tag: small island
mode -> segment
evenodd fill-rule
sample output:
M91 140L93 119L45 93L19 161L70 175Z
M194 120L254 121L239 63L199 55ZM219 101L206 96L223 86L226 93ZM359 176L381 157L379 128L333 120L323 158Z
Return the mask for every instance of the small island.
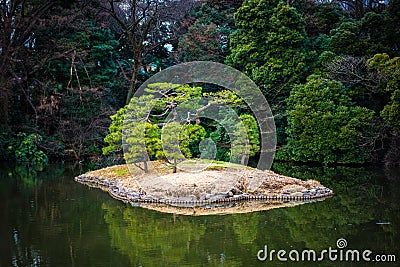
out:
M130 204L164 212L191 215L242 213L301 204L323 199L333 195L333 191L314 180L302 180L281 175L269 170L264 171L249 167L237 168L227 168L226 163L215 161L200 172L190 172L179 170L174 174L171 170L174 166L161 161L153 161L152 164L157 171L158 176L143 175L140 169L134 166L123 164L88 172L74 178L77 182L106 191L114 198ZM221 181L226 181L228 176L237 181L233 186L227 189ZM251 190L251 184L254 180L262 182L256 189Z

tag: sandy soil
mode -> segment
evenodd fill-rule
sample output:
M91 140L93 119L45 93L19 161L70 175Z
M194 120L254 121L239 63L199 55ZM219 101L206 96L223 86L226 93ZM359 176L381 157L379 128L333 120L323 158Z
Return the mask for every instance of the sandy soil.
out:
M118 165L86 173L87 176L106 178L115 180L126 187L136 191L147 191L156 192L161 195L167 192L175 191L178 192L186 189L189 191L197 191L211 193L216 191L221 192L229 191L233 187L238 189L243 192L256 193L282 193L289 189L293 189L293 191L300 191L322 186L318 181L312 180L305 181L298 179L278 174L270 170L263 171L251 168L245 168L238 170L207 170L200 172L186 172L180 171L173 173L166 167L155 175L143 176L136 173L135 169L130 168L126 165Z
M277 174L271 171L263 171L248 167L238 168L213 167L199 172L178 171L177 173L172 173L171 167L161 162L154 162L152 168L157 171L146 175L136 166L118 165L90 172L76 177L76 181L97 187L109 192L111 196L136 206L163 212L187 215L207 215L240 213L267 210L274 208L288 207L320 200L333 194L331 190L322 186L318 181L312 180L305 181L298 179ZM236 201L234 197L247 196L261 196L265 197L256 201L251 197L244 201ZM171 203L167 204L158 203L160 199L165 200L178 200L189 205L175 204ZM135 195L135 200L127 201L127 193ZM202 205L191 205L195 201L203 203ZM207 202L206 206L203 201Z

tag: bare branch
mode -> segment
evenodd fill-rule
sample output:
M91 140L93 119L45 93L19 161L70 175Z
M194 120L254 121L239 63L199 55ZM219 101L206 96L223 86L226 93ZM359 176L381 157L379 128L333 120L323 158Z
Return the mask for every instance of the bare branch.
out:
M386 74L374 71L368 69L365 58L360 58L349 56L344 56L337 59L330 63L326 67L329 72L328 77L336 80L340 81L345 84L356 85L362 85L367 89L372 92L376 92L382 89L382 85L387 83L388 78Z

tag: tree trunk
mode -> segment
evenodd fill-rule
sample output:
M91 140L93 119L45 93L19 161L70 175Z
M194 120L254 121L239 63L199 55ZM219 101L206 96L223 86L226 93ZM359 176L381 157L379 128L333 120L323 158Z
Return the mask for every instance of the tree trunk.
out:
M173 173L176 173L177 171L177 163L176 158L174 158L173 163Z
M144 160L144 172L147 173L148 173L148 167L147 160Z
M126 105L128 105L136 89L137 77L138 72L141 66L141 62L142 62L140 55L140 46L133 45L135 46L133 56L134 63L133 64L133 72L130 83L130 87L129 87L127 96L126 101ZM133 44L135 43L135 40L133 36L131 35L130 34L130 39Z
M9 100L9 93L8 88L6 84L5 79L2 77L0 81L0 125L8 126L8 118Z
M145 173L148 173L148 165L147 163L149 160L147 153L145 151L144 156L144 161L143 159L144 168L143 168Z
M126 103L124 104L128 105L134 93L136 85L136 82L138 70L139 67L135 65L137 64L135 62L134 67L134 68L131 80L130 86L128 90L127 98L126 99Z
M357 19L361 19L364 15L364 4L362 0L355 0L355 9L354 7L355 17Z
M248 156L248 155L244 154L241 159L241 165L246 165L246 160Z

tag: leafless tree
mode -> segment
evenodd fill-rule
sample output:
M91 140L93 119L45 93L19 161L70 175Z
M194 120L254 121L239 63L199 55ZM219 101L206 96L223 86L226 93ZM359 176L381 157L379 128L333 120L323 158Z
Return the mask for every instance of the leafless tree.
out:
M366 12L383 10L385 8L389 1L387 0L333 0L335 1L330 1L328 2L333 2L339 4L344 10L348 11L351 15L357 19L361 19L364 15Z
M8 126L9 120L8 115L10 98L17 89L19 94L24 97L37 116L37 110L32 102L32 98L29 92L29 83L36 83L39 81L32 81L32 78L48 61L64 57L69 51L62 52L51 51L55 46L48 39L49 48L42 51L38 51L35 46L37 41L37 32L46 27L49 22L62 23L68 23L67 21L61 22L66 19L51 15L50 11L59 6L59 2L50 0L39 1L25 0L0 0L0 115L0 125Z
M0 0L0 115L0 125L8 125L8 120L9 100L12 86L16 84L20 84L27 78L25 77L38 69L36 68L26 69L24 65L25 57L25 50L29 50L34 43L34 38L33 29L40 21L42 17L47 11L51 9L55 2L53 1L43 1L32 3L26 0Z
M389 78L384 73L375 71L368 69L367 64L367 59L363 57L342 56L336 59L327 65L326 67L329 73L328 74L329 78L340 81L345 84L356 85L360 85L371 92L377 92L383 89Z
M100 13L103 17L111 19L128 39L132 47L132 60L133 58L132 71L130 76L123 74L129 81L130 86L127 95L126 102L128 104L135 90L137 79L137 75L139 71L143 66L143 62L147 54L162 46L178 39L177 33L180 31L179 21L188 11L195 0L119 0L100 0L96 8L101 11Z

